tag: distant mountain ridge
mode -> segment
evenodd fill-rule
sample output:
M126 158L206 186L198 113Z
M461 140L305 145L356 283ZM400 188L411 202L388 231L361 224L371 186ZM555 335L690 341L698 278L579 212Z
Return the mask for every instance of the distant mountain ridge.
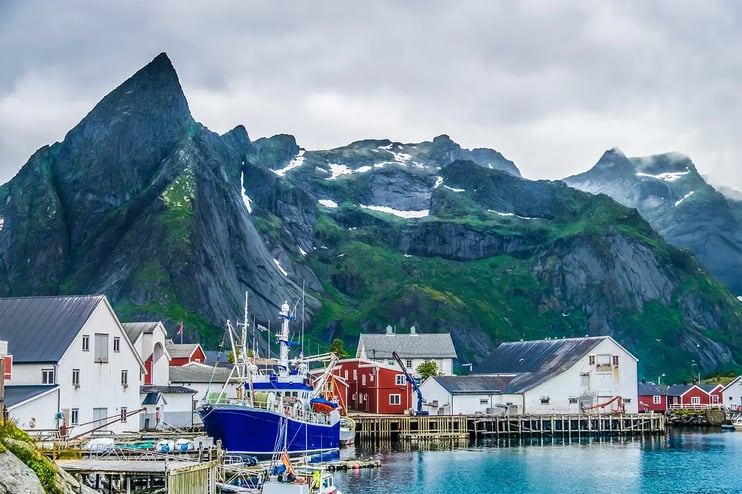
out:
M710 272L725 284L735 295L742 295L742 225L739 202L729 199L709 185L698 173L692 161L687 157L678 153L670 153L638 158L628 158L619 150L615 148L606 152L591 170L563 179L571 186L593 194L604 193L625 206L635 208L671 244L688 249L695 253Z
M286 299L297 313L296 327L313 351L340 337L352 348L360 332L381 332L389 323L403 329L414 324L421 332L450 332L462 360L480 362L502 341L609 334L640 357L640 369L650 375L658 371L687 378L689 361L696 360L705 372L739 367L742 327L741 305L688 254L666 244L640 215L607 197L584 193L559 182L523 180L515 164L493 149L463 149L445 134L420 144L368 139L325 151L306 151L289 134L251 140L242 125L220 136L193 120L171 61L163 53L104 98L62 141L36 151L15 178L0 188L0 296L106 292L123 321L161 319L172 332L179 320L185 322L187 340L199 339L213 349L223 337L224 320L240 318L246 291L255 321L268 327Z

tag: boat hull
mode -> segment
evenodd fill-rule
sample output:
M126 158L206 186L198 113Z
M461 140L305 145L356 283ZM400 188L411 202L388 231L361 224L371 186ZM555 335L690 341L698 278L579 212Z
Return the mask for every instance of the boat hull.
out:
M207 434L216 440L220 440L224 449L230 453L268 457L285 446L289 454L314 454L337 450L340 442L339 422L324 424L309 423L272 411L235 404L220 404L204 407L199 411Z

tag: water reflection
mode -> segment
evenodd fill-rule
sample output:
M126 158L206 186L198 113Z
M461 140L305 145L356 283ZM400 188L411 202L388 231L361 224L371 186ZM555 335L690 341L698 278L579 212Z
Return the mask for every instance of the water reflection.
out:
M434 451L420 451L397 444L387 444L369 447L359 443L355 449L343 450L343 457L366 458L374 457L381 460L382 468L337 472L336 478L340 488L346 493L381 494L400 492L411 494L437 492L506 492L510 494L525 493L588 492L607 491L613 494L645 492L660 493L742 493L742 481L737 477L742 455L742 434L726 433L705 434L693 433L678 433L665 436L585 438L531 438L488 440L469 444L465 447L443 449L439 443Z

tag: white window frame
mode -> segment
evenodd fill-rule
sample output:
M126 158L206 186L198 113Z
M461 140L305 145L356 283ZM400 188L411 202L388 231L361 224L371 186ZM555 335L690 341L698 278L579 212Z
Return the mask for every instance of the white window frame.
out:
M109 352L108 345L109 335L106 333L95 333L94 350L94 361L97 363L109 363Z
M692 396L691 399L691 404L694 405L699 405L701 402L701 400L699 396Z
M80 386L80 369L73 369L72 372L72 384L75 388Z
M115 353L119 353L120 351L120 346L121 338L119 337L114 337L113 340L113 352Z
M366 374L362 374L361 377L361 385L364 386L366 385Z
M405 385L406 383L406 378L404 374L396 374L395 377L395 385Z
M128 370L121 370L121 385L126 388L127 386L128 388Z
M662 399L660 395L653 395L653 404L658 405L659 405L662 403Z
M79 423L79 408L73 408L71 409L70 420L70 424L73 425L78 425Z
M389 405L401 405L401 395L399 394L390 394L389 397Z
M82 351L87 352L89 352L90 348L90 342L89 335L83 335L82 338Z
M53 368L49 369L42 369L42 384L55 384L55 372Z

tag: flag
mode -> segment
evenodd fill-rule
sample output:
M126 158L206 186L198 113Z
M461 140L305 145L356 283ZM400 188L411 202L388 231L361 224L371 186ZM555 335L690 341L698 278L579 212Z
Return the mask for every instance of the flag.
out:
M183 324L182 322L178 324L177 329L177 335L182 335L183 333Z
M288 473L293 475L297 475L291 463L290 459L286 450L284 449L281 455L281 460L282 464L286 467Z

